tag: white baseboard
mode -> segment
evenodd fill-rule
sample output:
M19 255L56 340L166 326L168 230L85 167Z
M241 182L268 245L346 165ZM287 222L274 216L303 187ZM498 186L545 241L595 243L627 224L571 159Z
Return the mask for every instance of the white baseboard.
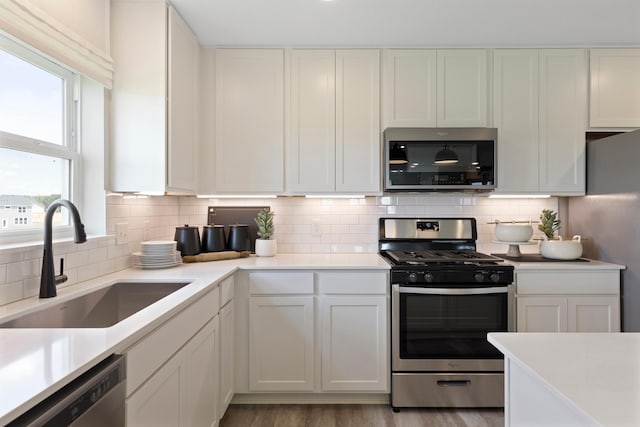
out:
M377 393L251 393L249 394L235 394L231 404L390 404L390 395Z

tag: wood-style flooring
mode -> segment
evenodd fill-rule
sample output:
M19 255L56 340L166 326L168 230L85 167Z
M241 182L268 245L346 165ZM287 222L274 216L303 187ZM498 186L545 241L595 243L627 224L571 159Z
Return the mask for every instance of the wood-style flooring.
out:
M500 427L504 425L504 414L502 409L403 409L398 413L394 413L388 405L283 405L261 404L259 405L231 405L220 423L220 427L357 427L472 427Z

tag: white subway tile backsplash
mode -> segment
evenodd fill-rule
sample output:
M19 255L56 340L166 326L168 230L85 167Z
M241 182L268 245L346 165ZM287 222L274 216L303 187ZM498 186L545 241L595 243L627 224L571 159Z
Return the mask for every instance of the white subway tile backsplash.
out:
M54 244L54 262L58 273L60 257L65 257L65 273L69 278L64 286L131 267L131 253L140 250L140 242L147 240L173 240L175 227L187 224L201 226L205 224L208 206L268 206L275 212L276 238L278 242L278 251L282 253L377 253L378 223L380 217L408 216L475 217L478 223L478 249L486 253L505 252L507 246L492 243L494 226L487 223L498 219L504 221L528 219L537 220L542 209L558 210L558 199L492 199L482 196L463 194L439 194L404 194L354 199L309 199L298 197L285 197L274 199L202 199L172 196L140 198L107 197L107 232L114 233L116 223L128 223L128 244L117 245L114 236L102 238L80 245L69 242ZM42 256L42 244L27 248L4 250L0 254L0 305L37 295ZM522 246L521 251L537 251L537 246Z
M24 298L24 290L23 281L22 280L13 282L0 285L0 305L8 304L12 302L18 301Z

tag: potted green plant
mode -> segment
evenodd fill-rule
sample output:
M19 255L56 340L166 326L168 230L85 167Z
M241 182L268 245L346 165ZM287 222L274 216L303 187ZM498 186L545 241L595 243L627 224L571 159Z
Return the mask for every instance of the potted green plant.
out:
M255 250L256 256L261 256L265 257L274 256L277 251L277 240L272 239L274 232L274 225L273 220L274 216L274 212L266 208L260 211L254 220L258 228L257 237L255 244Z
M561 236L554 236L560 227L561 221L557 218L557 213L551 210L543 209L540 218L540 224L538 227L544 234L545 239L540 243L540 252L543 257L552 259L569 260L575 260L581 256L583 250L580 236L575 236L570 240L563 240Z

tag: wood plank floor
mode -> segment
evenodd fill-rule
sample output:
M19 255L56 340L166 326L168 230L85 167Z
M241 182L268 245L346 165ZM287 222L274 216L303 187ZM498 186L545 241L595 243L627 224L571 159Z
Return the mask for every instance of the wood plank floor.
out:
M394 413L388 405L283 405L262 404L258 405L231 405L220 423L220 427L368 427L497 427L505 425L503 409L403 409L398 413Z

